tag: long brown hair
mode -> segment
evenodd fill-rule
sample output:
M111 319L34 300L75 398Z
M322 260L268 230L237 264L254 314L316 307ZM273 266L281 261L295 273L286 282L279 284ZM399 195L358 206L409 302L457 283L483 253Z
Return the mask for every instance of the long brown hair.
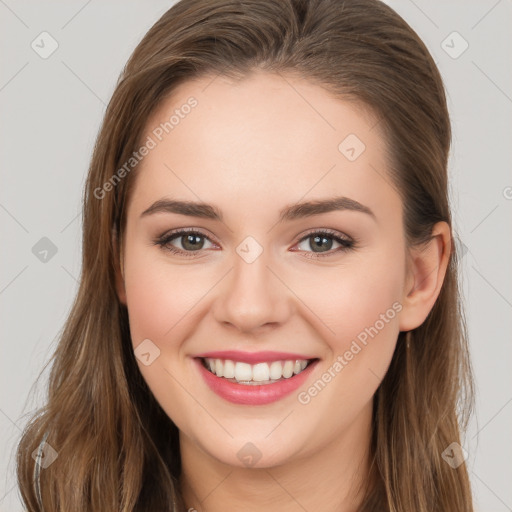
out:
M109 104L94 149L84 194L83 227L83 256L79 290L53 356L47 402L26 427L17 451L18 477L23 499L28 511L185 511L178 483L181 467L177 428L158 405L140 373L133 354L126 307L118 300L115 283L120 239L125 228L126 206L137 170L118 172L137 148L150 114L178 84L196 77L220 74L242 78L254 70L294 73L345 99L350 98L373 111L389 145L389 176L403 198L404 230L409 246L427 241L436 221L452 222L448 199L447 166L451 131L442 79L428 50L410 26L394 10L377 0L182 0L169 9L146 34L125 66ZM454 246L440 295L424 324L412 331L400 334L390 367L374 398L371 472L361 510L375 512L471 512L473 508L466 464L453 468L442 458L443 451L453 443L460 443L460 432L465 429L473 404L473 386L457 273L457 250ZM32 455L44 439L59 455L50 466L39 469Z

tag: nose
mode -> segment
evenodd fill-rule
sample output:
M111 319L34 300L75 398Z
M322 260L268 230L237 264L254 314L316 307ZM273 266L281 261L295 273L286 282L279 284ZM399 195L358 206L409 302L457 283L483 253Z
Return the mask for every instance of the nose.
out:
M213 315L217 322L236 329L241 332L254 334L282 324L291 316L293 309L293 294L276 271L271 267L264 251L256 260L249 263L242 258L235 254L233 267L223 281L213 306Z

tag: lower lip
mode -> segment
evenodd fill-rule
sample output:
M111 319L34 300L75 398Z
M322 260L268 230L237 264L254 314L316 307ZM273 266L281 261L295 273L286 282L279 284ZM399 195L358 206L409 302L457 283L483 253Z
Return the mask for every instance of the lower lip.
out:
M311 373L318 360L313 361L302 372L287 379L283 379L273 384L255 385L244 385L231 382L224 378L219 377L207 370L203 365L201 359L195 358L196 363L203 378L208 386L218 395L222 398L228 401L236 404L251 405L262 405L271 403L279 400L293 392L299 388L304 383Z

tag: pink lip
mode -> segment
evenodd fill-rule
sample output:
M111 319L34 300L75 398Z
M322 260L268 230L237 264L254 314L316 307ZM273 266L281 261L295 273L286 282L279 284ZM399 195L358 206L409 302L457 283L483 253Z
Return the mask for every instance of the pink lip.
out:
M209 371L204 367L201 359L198 356L194 361L207 385L218 395L222 398L232 403L246 405L265 405L276 401L288 395L299 388L307 379L315 367L318 360L313 361L302 372L287 379L283 379L273 384L253 385L245 385L232 382L224 378L217 376ZM296 359L305 359L302 356ZM291 354L287 354L287 360Z
M243 362L251 364L256 364L262 362L269 362L281 360L307 360L314 359L316 356L306 356L301 354L269 351L251 352L247 352L232 350L227 351L215 351L198 354L194 357L202 358L223 359L227 359L239 362Z

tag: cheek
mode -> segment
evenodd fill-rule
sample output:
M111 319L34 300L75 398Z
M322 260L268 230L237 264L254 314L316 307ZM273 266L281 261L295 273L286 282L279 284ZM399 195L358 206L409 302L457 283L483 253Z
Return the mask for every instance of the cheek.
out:
M203 271L188 272L178 265L167 264L163 258L155 258L155 249L142 248L138 251L136 247L126 259L125 272L125 284L132 339L135 345L145 338L153 339L158 343L166 339L171 339L175 330L182 330L194 314L194 308L209 286Z
M167 286L168 277L156 275L155 270L150 268L143 273L134 268L127 271L126 282L127 304L133 343L136 344L146 338L154 340L159 340L167 330L171 329L173 325L177 320L179 304L177 302L176 295L172 293L172 289Z
M402 251L390 249L386 251L380 249L372 254L355 255L338 266L319 269L315 271L297 273L289 282L293 282L293 287L297 294L315 314L317 318L315 322L320 332L329 343L334 351L345 350L350 341L376 324L379 331L392 325L396 331L398 324L398 318L401 307L400 301L402 296L405 259L401 257Z
M331 268L324 279L318 279L318 275L309 277L303 281L302 288L298 295L310 297L306 304L320 317L316 321L316 331L320 332L329 350L318 377L321 382L315 381L310 388L300 390L304 393L298 397L301 404L313 402L318 409L335 407L346 412L346 418L355 417L374 394L386 372L394 352L398 335L405 260L403 250L390 248L374 254L367 254L357 262L353 261L335 270Z

